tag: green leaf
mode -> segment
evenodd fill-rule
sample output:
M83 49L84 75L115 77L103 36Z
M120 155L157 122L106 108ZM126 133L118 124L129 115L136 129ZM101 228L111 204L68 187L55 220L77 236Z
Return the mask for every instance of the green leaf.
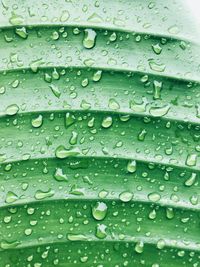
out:
M52 266L123 267L198 267L200 256L200 115L200 45L199 22L195 15L196 1L155 1L110 0L94 1L90 0L78 1L51 0L47 1L30 1L2 0L0 8L0 190L0 267L48 267Z

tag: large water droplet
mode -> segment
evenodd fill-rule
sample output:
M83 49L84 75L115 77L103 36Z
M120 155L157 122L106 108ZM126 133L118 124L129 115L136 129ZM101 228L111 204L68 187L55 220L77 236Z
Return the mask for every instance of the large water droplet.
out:
M168 103L167 105L160 107L151 107L149 111L152 116L157 117L161 117L165 115L169 112L170 108L170 106Z
M108 116L104 118L101 125L102 125L103 128L107 128L111 127L113 121L111 116Z
M189 154L187 157L186 161L186 165L189 166L196 166L197 160L197 155L195 154Z
M120 200L123 202L127 202L131 201L133 197L133 193L126 191L124 192L122 192L119 196Z
M100 239L102 239L106 238L107 234L106 232L107 228L107 226L103 224L98 224L96 228L96 237Z
M56 170L54 174L54 178L58 181L67 181L68 179L66 174L64 174L62 169L60 168L56 168Z
M34 128L38 128L42 125L43 121L43 119L42 115L38 115L36 118L32 119L31 123Z
M129 173L133 173L136 172L136 161L134 160L132 160L128 162L127 166L127 170Z
M75 147L67 149L63 146L61 145L58 147L57 148L55 152L56 157L60 159L69 158L67 157L72 157L76 156L80 154L80 152L79 148L75 148Z
M106 204L103 202L97 202L95 206L92 209L92 213L93 217L97 220L103 220L105 217L107 213L107 209L108 209Z
M19 108L17 104L11 104L13 105L9 105L6 109L6 114L11 116L17 114L19 110Z
M35 194L35 199L40 200L48 198L53 196L55 192L53 191L55 190L50 189L47 191L37 190Z
M96 32L94 30L90 29L85 29L84 31L85 33L83 41L83 44L85 48L90 49L94 47L95 45L96 36Z

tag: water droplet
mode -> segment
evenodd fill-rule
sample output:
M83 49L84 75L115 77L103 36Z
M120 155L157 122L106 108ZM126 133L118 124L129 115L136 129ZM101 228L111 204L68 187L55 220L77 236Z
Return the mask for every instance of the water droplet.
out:
M97 202L95 206L92 209L92 213L93 217L97 220L103 220L105 217L106 216L108 207L107 206L104 202Z
M144 141L145 139L145 135L146 137L147 131L145 129L141 130L141 131L138 135L138 140L140 141Z
M94 82L98 82L101 78L102 76L102 71L101 70L97 70L94 74L92 79L93 79Z
M165 240L161 239L159 241L158 239L157 246L158 249L163 249L165 246Z
M174 212L173 208L170 207L166 209L166 217L169 219L173 219L174 217Z
M34 128L38 128L42 125L43 121L43 119L42 115L38 115L38 117L37 117L33 119L32 119L31 123Z
M136 243L135 247L135 251L140 254L143 253L144 248L144 244L141 240L140 242Z
M9 204L12 203L16 202L18 200L18 196L14 193L12 191L8 191L6 197L5 202Z
M70 144L73 145L77 144L78 134L77 132L73 131L72 130L72 135L69 141Z
M51 88L51 89L54 95L58 98L60 98L61 93L59 89L56 85L52 84L48 86Z
M80 154L80 152L79 148L75 148L75 147L67 149L62 145L58 146L60 147L57 147L55 154L57 158L62 159L70 157L72 157L76 156Z
M66 174L64 174L62 169L60 168L56 168L54 175L54 178L58 181L67 181L68 179Z
M127 191L123 192L119 195L119 199L123 202L128 202L132 200L133 196L134 195L130 192Z
M153 202L156 202L160 200L161 198L160 194L159 194L155 192L154 193L150 193L148 196L149 200Z
M88 78L84 78L86 79L83 79L81 83L82 87L88 87L86 86L90 83L89 82Z
M19 108L17 104L11 104L13 105L9 105L6 109L6 114L11 116L17 114L19 110Z
M159 43L158 44L152 45L153 51L157 54L159 55L162 51L162 48Z
M22 28L16 28L16 30L15 31L17 35L24 39L26 39L28 36L28 34L25 27L20 27Z
M44 63L42 60L42 58L38 58L40 59L35 60L30 63L30 67L33 72L36 73L37 72L39 67Z
M109 101L109 104L108 105L110 109L114 110L118 110L120 107L119 103L113 98L112 97Z
M151 107L149 111L152 116L157 117L161 117L165 115L169 112L170 108L170 105L166 104L168 105L165 105L161 107Z
M185 186L191 187L190 186L194 185L194 182L195 184L197 174L196 173L192 173L190 177L185 181Z
M186 165L189 166L196 166L197 160L197 155L195 154L189 154L187 157L186 161Z
M138 112L146 112L146 107L148 103L147 99L144 97L143 96L142 101L141 103L137 103L133 100L130 101L130 109L135 112L137 113Z
M190 201L192 205L197 205L199 201L198 200L199 196L198 198L198 195L194 195L190 197Z
M62 11L62 16L61 14L60 20L61 22L65 22L69 19L70 15L68 11L67 10L63 10L65 11Z
M15 248L21 243L18 241L10 242L3 240L0 242L0 248L4 250L9 249Z
M171 34L178 34L179 33L179 29L177 25L174 25L168 28L168 32Z
M90 29L85 29L84 32L83 46L88 49L90 49L94 47L95 45L96 36L96 32L94 30Z
M79 187L75 184L73 185L72 186L69 193L73 195L79 196L84 195L84 188L81 188Z
M55 192L53 191L55 190L50 189L47 191L37 190L35 194L35 199L40 200L48 198L53 196Z
M110 35L109 39L111 43L112 42L116 41L117 37L116 33L114 32Z
M80 105L83 110L87 110L91 108L91 104L85 100L82 100L81 105Z
M136 172L136 161L134 160L132 160L128 162L127 166L127 170L129 173L133 173Z
M96 237L100 239L102 239L106 238L107 234L106 232L107 228L107 226L103 224L97 224L96 231Z
M153 97L156 101L156 99L160 99L161 97L162 84L163 83L155 80L153 84L154 86L154 96Z
M158 62L152 59L150 60L149 61L149 65L152 70L158 72L164 72L166 67L163 63Z
M68 112L67 114L66 112L65 119L65 127L67 128L73 124L75 123L76 119L74 115Z
M101 125L102 125L103 128L107 128L111 127L111 126L113 122L112 117L110 116L108 116L104 118Z
M20 25L24 23L24 19L21 15L15 14L13 11L12 14L9 20L10 23L15 26Z
M81 234L68 234L67 236L68 240L73 241L85 241L89 239L85 236L86 235Z

